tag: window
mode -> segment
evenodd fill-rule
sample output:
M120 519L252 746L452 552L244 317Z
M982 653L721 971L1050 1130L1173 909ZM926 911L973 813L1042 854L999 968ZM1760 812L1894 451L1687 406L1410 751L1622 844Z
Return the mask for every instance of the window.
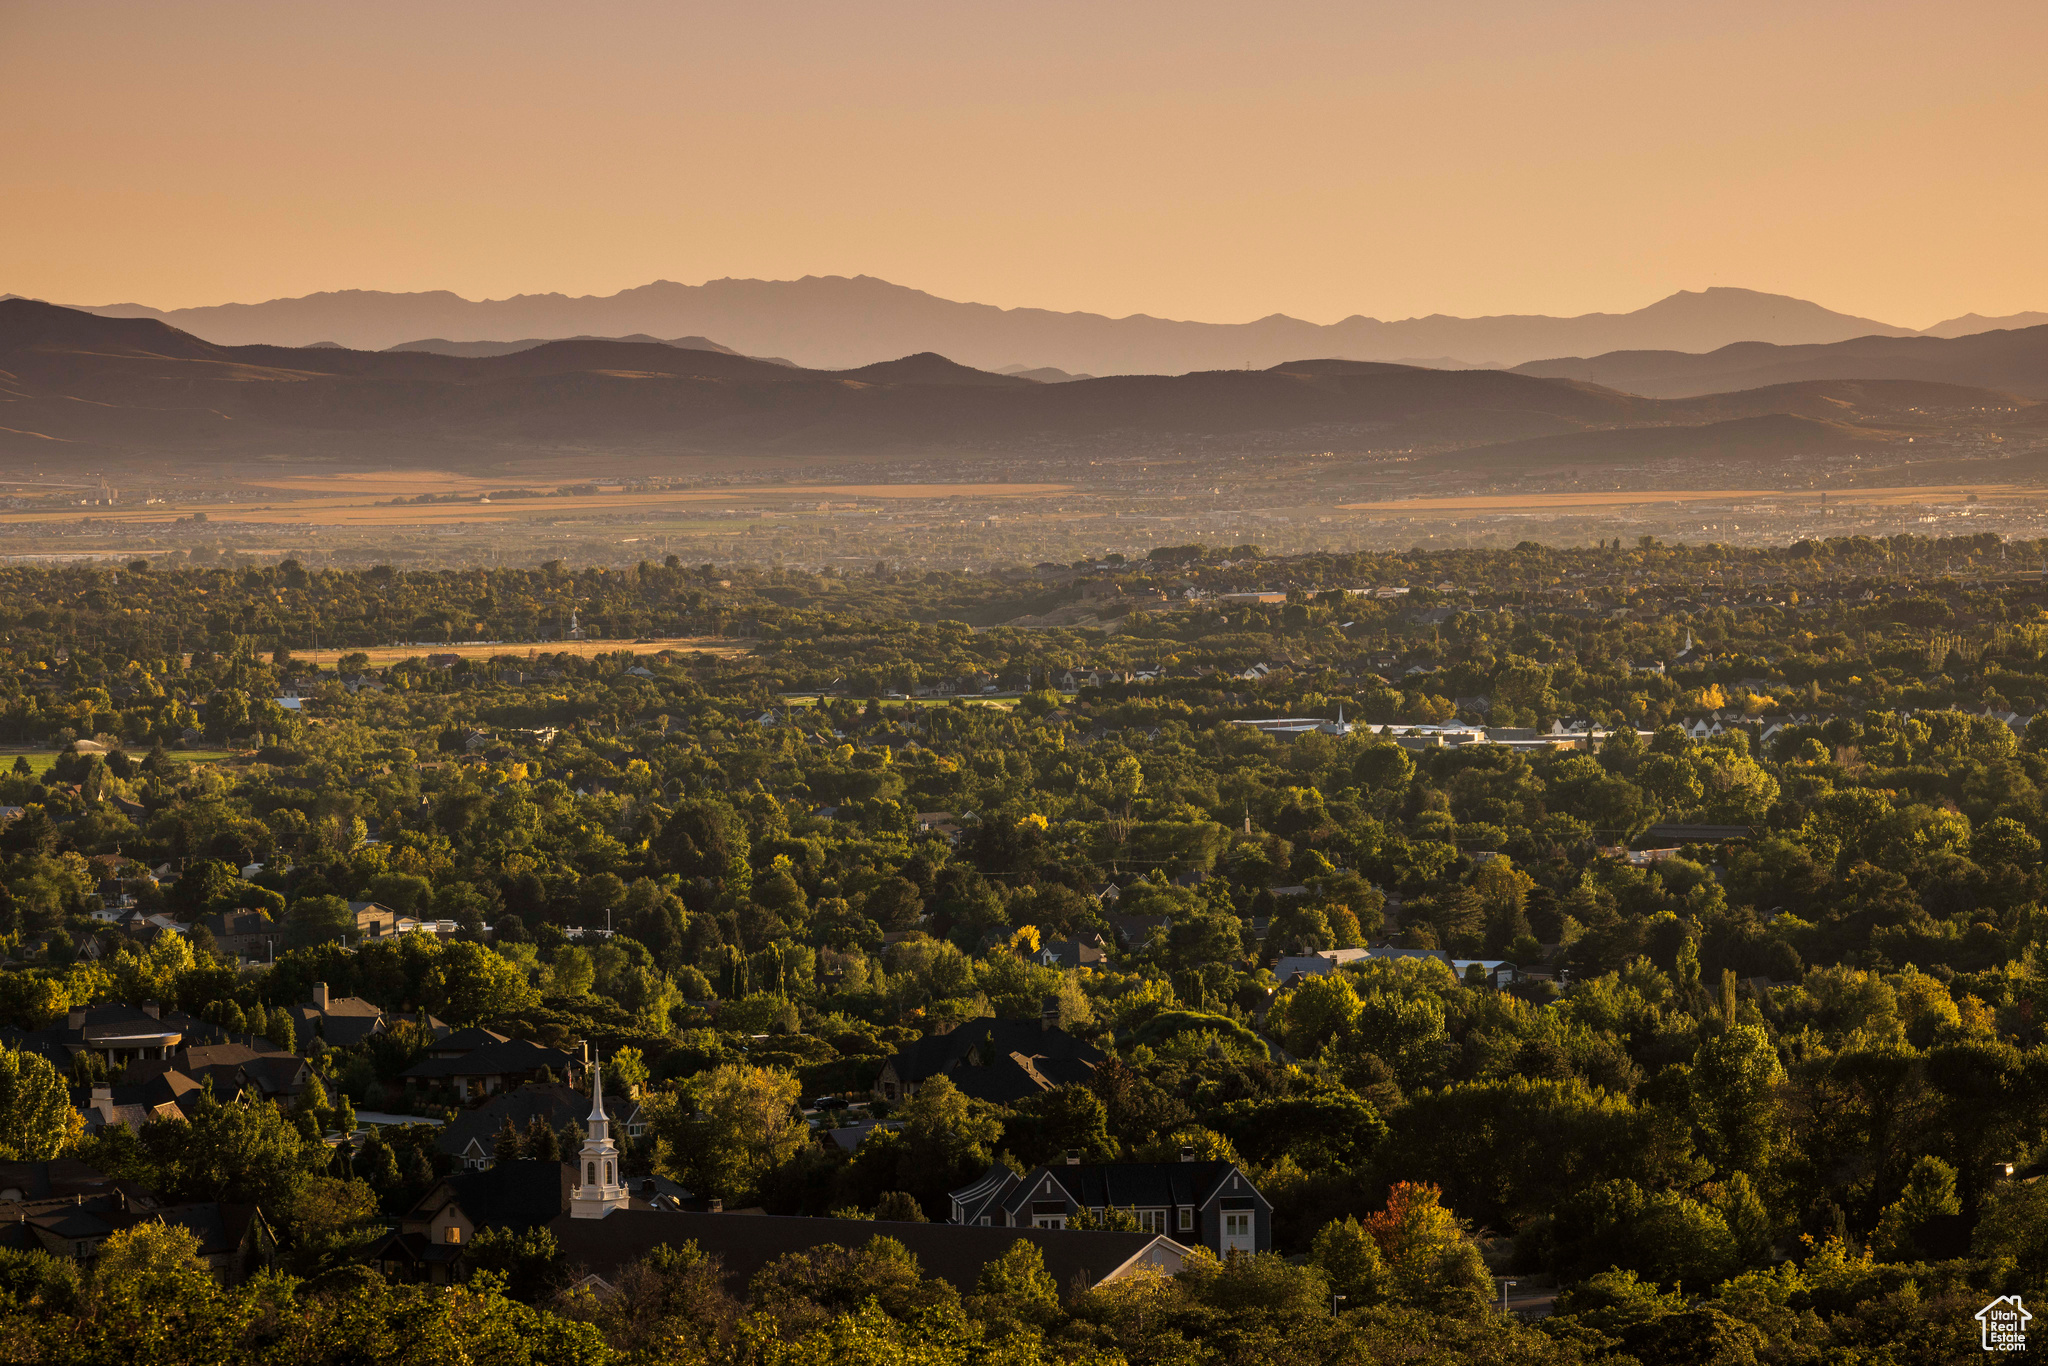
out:
M451 1224L445 1230L445 1242L452 1245L461 1243L461 1227Z
M1252 1214L1248 1213L1225 1213L1224 1218L1226 1237L1238 1237L1249 1236L1252 1231Z
M585 1185L596 1184L596 1163L586 1163Z
M613 1164L608 1160L604 1165L604 1184L609 1187L614 1184L613 1177Z
M1179 1211L1178 1227L1182 1231L1192 1231L1194 1227L1195 1210L1191 1207L1182 1207Z
M1136 1211L1140 1229L1145 1232L1159 1234L1166 1232L1167 1217L1165 1209L1148 1209Z
M1035 1227L1041 1229L1064 1229L1066 1220L1064 1216L1037 1216L1034 1222Z

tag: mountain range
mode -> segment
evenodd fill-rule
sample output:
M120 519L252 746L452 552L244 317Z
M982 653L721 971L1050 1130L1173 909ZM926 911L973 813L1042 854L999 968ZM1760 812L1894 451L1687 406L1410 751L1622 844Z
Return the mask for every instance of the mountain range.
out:
M2004 391L2036 399L2048 399L2048 324L1955 337L1865 337L1828 344L1787 346L1746 340L1701 355L1673 350L1622 350L1587 358L1571 357L1533 362L1516 367L1518 374L1581 380L1653 397L1679 397L1813 380L1846 379L1910 379L1963 384Z
M974 369L929 352L831 372L657 341L559 340L492 357L334 347L220 346L151 319L112 319L17 298L0 302L0 457L108 465L184 460L229 464L258 457L311 456L447 468L603 452L666 456L1069 456L1079 452L1241 451L1276 448L1471 453L1470 458L1525 467L1691 456L1724 460L1885 446L1901 438L1892 424L1931 409L1974 409L2023 423L2034 409L1990 389L1914 378L1822 379L1706 396L1649 398L1574 378L1489 370L1454 371L1339 359L1295 360L1262 369L1046 381ZM2045 328L1988 335L2029 344L2048 339ZM1969 339L1926 341L1929 348L1970 347Z
M840 370L900 355L936 352L977 368L1046 367L1086 374L1179 374L1202 370L1260 368L1305 355L1381 361L1433 356L1436 368L1510 366L1549 357L1595 355L1616 350L1710 351L1742 340L1787 345L1825 344L1863 336L1912 337L1914 330L1849 315L1794 298L1733 287L1680 292L1632 312L1463 318L1440 315L1392 321L1356 315L1324 326L1277 313L1251 322L1222 324L964 303L870 277L811 276L789 281L719 279L698 286L660 281L607 296L527 295L475 302L446 291L409 293L351 290L241 304L160 310L134 303L84 309L108 317L156 319L219 345L307 346L330 342L358 349L457 344L601 336L696 337L748 355L785 356L802 366ZM1929 329L1934 336L2017 324L1971 316Z

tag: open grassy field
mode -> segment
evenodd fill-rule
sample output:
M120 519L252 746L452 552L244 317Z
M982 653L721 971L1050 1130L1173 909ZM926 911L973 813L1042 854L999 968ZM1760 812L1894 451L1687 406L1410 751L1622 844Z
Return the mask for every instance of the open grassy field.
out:
M17 757L26 757L32 773L39 775L52 767L60 755L50 750L25 750L17 748L0 749L0 770L11 770ZM233 752L225 749L175 749L168 752L170 759L181 762L215 762L233 757ZM139 758L147 752L148 745L138 745L128 749L132 757Z
M367 655L372 666L380 667L433 654L453 654L470 660L509 657L525 658L540 654L566 654L582 658L625 651L643 655L670 651L732 657L747 653L751 646L746 642L717 636L634 641L625 639L440 645L431 643L314 650L293 649L293 658L332 668L343 654L360 653Z
M822 501L925 501L957 497L1006 499L1055 496L1073 491L1071 484L1037 483L801 485L764 485L712 490L671 490L481 501L485 491L519 486L518 481L473 481L442 475L439 482L344 476L287 476L256 485L279 490L284 497L229 503L215 501L120 505L91 509L93 522L162 522L201 513L211 522L356 527L486 524L558 519L573 514L642 514L659 508L764 507L780 511L792 504ZM77 522L81 515L75 506L61 509L0 511L0 523ZM475 489L476 500L426 504L393 504L374 500L431 493L465 493Z
M884 709L913 707L924 708L949 706L956 700L972 705L985 706L1006 710L1014 709L1018 699L1013 696L981 696L879 699L879 703ZM818 699L813 695L785 695L780 700L781 705L800 709L814 707Z
M1959 503L1971 498L2009 500L2044 497L2044 491L2007 484L1989 484L1974 486L1947 485L1879 488L1838 487L1791 490L1753 489L1663 490L1594 490L1574 492L1485 495L1463 495L1340 504L1341 510L1392 513L1461 513L1495 511L1540 511L1695 503L1770 502L1784 504L1816 503L1824 493L1834 504L1862 506L1898 506L1919 503Z

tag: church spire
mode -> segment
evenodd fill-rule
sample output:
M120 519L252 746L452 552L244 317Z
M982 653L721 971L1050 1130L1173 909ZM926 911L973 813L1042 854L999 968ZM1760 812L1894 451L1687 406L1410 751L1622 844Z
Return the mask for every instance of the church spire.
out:
M576 1159L578 1181L571 1199L570 1215L574 1218L603 1218L615 1210L627 1208L629 1197L619 1172L619 1153L609 1137L609 1122L603 1104L600 1065L594 1065L592 1071L592 1107L587 1120L587 1136Z

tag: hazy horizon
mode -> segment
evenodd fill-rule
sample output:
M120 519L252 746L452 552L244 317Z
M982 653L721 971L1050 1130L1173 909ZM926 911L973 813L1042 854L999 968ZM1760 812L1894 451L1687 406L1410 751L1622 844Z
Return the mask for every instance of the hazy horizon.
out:
M1314 317L1272 308L1238 317L1181 317L1145 312L1118 314L1085 306L1055 310L1028 301L998 303L989 299L954 298L912 282L884 279L870 271L843 275L808 272L802 275L775 278L722 275L680 280L665 276L612 290L578 293L563 289L538 288L517 290L501 295L466 295L451 289L388 290L375 286L343 286L288 295L209 300L171 305L144 298L64 299L33 295L0 282L0 297L29 297L67 307L99 310L131 306L167 313L193 309L247 306L321 296L359 294L406 296L452 294L466 304L504 303L519 299L602 300L654 285L679 284L692 287L725 282L777 284L813 279L872 279L953 302L1012 310L1041 310L1102 316L1117 320L1147 316L1160 321L1239 326L1281 316L1325 328L1360 316L1384 322L1412 322L1431 318L1550 317L1565 319L1603 314L1625 316L1682 294L1704 294L1715 288L1777 294L1737 284L1674 288L1635 303L1608 308L1570 308L1548 313L1523 313L1497 309L1475 314L1456 314L1442 308L1404 315L1374 314L1361 308ZM2037 311L2022 304L2009 308L1968 310L1919 323L1873 315L1871 320L1917 331L1965 316L2002 317ZM1832 311L1854 316L1854 310L1838 308L1823 299L1801 299Z
M871 274L957 301L1202 321L1626 312L1679 290L1739 285L1906 327L2048 307L2048 265L2033 247L2048 195L2048 93L2032 69L2048 35L2048 11L2008 0L1973 8L1969 25L1907 4L1728 5L1705 12L1599 2L1421 12L1385 4L1038 6L985 11L907 2L840 14L793 7L694 12L637 0L568 12L533 4L284 8L216 0L169 8L115 1L0 10L0 104L14 133L0 155L11 220L0 238L0 288L55 301L174 309L343 289L600 295L654 281Z

